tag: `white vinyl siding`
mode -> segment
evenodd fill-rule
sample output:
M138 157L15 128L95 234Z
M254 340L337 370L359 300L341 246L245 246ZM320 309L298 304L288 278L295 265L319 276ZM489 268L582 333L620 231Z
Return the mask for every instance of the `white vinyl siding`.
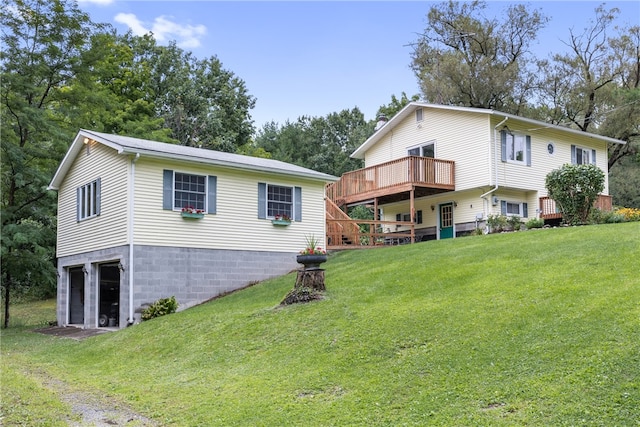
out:
M58 192L58 199L57 256L60 257L127 244L127 232L128 210L127 206L129 161L126 157L118 155L116 151L103 145L91 141L89 149L80 151ZM94 182L100 178L100 215L78 222L78 210L77 206L78 188Z
M553 129L541 129L531 130L529 124L522 124L509 120L509 130L529 135L531 139L530 167L520 164L501 161L501 144L497 143L498 173L498 183L500 187L538 192L541 197L547 194L545 184L546 175L553 170L561 167L565 164L572 163L572 144L595 153L596 159L606 159L606 142L593 139L586 134L583 138L578 135L569 134ZM605 174L605 185L604 194L608 194L607 162L596 162L597 166L601 168ZM554 148L553 155L548 154L548 144L553 144ZM499 124L499 117L494 117L491 126ZM495 186L495 173L494 171L491 183ZM497 154L492 150L492 156Z
M136 164L135 222L134 243L144 245L195 247L234 250L267 250L287 252L304 248L305 236L312 234L324 244L325 228L324 183L281 175L185 163L177 164L141 157ZM197 175L213 175L217 176L216 215L206 215L200 220L183 220L178 212L163 209L163 172L166 168ZM286 227L275 227L271 222L257 218L258 206L258 182L266 182L276 185L302 188L302 222L294 222Z
M463 190L489 184L489 149L492 137L488 116L484 115L457 111L431 109L424 107L423 112L423 121L417 126L413 113L406 118L365 153L365 165L368 167L407 156L408 150L431 142L436 140L436 159L451 160L455 162L455 178L456 190Z

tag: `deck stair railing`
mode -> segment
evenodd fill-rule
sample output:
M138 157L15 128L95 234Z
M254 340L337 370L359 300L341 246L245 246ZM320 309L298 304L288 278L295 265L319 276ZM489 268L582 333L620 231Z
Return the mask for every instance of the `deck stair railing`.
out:
M327 249L331 250L344 249L360 249L376 247L377 246L410 243L415 241L415 226L410 222L384 221L376 220L352 219L334 203L328 198L326 199L327 213L326 219L327 225ZM391 230L397 230L404 227L403 231L390 233Z

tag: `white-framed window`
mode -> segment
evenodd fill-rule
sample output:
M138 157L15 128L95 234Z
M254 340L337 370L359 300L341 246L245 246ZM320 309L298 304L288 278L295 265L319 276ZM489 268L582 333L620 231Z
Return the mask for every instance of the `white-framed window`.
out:
M168 210L179 211L186 207L190 207L211 214L215 214L217 207L216 194L217 196L217 177L212 175L201 175L175 171L167 169L163 171L163 209Z
M302 191L301 187L283 185L266 183L258 183L258 218L263 219L273 219L277 216L285 216L295 221L302 221Z
M531 136L511 131L507 129L503 129L501 132L501 141L502 161L510 163L521 164L531 166Z
M416 122L420 122L423 121L423 109L421 108L417 108L415 112Z
M408 148L408 156L417 156L422 157L435 158L435 141L430 141L426 143L419 146Z
M293 187L277 185L267 184L267 218L273 218L277 215L285 216L291 218L293 217Z
M193 208L199 210L206 211L206 176L176 172L174 174L174 209L180 210L186 207Z
M97 178L96 180L77 188L77 220L80 221L100 215L101 205L101 179Z
M528 206L526 202L520 202L501 200L501 214L507 216L518 216L524 218L528 218Z
M511 133L507 133L507 161L525 163L526 143L525 135Z
M579 165L596 164L596 149L589 149L573 145L571 145L572 164Z

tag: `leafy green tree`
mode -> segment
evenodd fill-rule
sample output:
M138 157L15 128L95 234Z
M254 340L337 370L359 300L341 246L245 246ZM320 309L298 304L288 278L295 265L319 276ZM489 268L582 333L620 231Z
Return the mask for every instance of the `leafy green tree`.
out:
M285 161L337 176L341 175L345 172L363 167L360 160L350 158L350 154L373 133L374 122L365 121L364 116L358 108L354 108L336 113L331 113L324 117L314 117L302 116L295 122L287 122L281 126L274 122L268 123L260 130L256 139L256 145L262 148L275 159Z
M179 144L230 152L234 152L240 147L249 142L254 130L250 112L255 104L255 98L249 94L244 82L233 73L223 68L222 64L215 56L199 61L189 52L183 51L173 42L166 46L159 46L147 39L147 43L139 54L148 68L150 85L149 90L153 95L157 114L172 131L171 136L178 140Z
M601 169L596 166L591 164L585 165L577 165L565 164L561 168L554 170L547 175L545 185L548 191L548 195L555 201L563 216L563 221L569 224L583 224L587 222L591 210L598 196L604 190L604 174Z
M392 95L390 103L382 106L378 109L377 116L382 115L386 116L389 120L391 118L411 102L419 101L420 99L419 94L414 94L410 99L405 92L402 92L401 96L399 99L394 95Z
M609 174L609 193L612 195L614 204L617 206L640 209L640 156L626 156L620 160L616 166Z
M541 13L522 4L509 5L501 20L483 18L486 2L476 0L471 2L458 2L450 1L432 6L428 12L426 29L416 42L412 56L412 67L420 83L424 98L429 102L443 104L495 109L516 114L526 107L536 85L532 56L528 48L549 19Z
M1 109L0 145L2 153L1 211L2 217L2 282L5 309L4 328L8 325L11 288L22 289L37 285L50 290L55 289L56 273L54 262L56 197L46 189L50 179L66 149L66 144L71 138L56 110L64 98L64 90L83 70L82 53L87 46L92 25L87 15L79 10L75 2L63 0L3 0L0 15L3 48L0 54L0 69L2 84L0 89Z
M58 105L56 113L67 120L72 131L82 128L109 133L176 143L176 140L170 137L171 129L165 127L163 119L156 114L155 95L150 86L150 67L144 60L143 55L136 55L141 49L154 47L155 43L149 36L135 37L128 34L121 36L106 26L103 31L92 35L87 49L82 52L82 63L89 67L91 72L78 75L76 79L65 88L65 100Z
M567 53L554 55L551 61L543 61L543 76L540 94L546 117L554 123L563 124L568 123L583 131L595 132L627 142L625 145L609 144L609 170L622 158L638 152L638 137L640 133L640 106L638 106L640 77L640 26L621 28L615 27L616 17L620 14L617 8L607 9L600 5L595 11L595 19L581 32L569 31L569 39L565 43L569 49Z

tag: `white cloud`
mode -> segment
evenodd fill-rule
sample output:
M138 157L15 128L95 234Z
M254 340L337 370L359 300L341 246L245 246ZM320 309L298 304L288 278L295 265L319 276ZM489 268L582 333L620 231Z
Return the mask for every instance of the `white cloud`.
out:
M114 18L116 22L124 24L128 26L134 35L141 36L151 31L150 29L144 27L142 23L134 14L126 13L119 13Z
M115 21L128 26L134 35L140 36L152 32L156 40L161 43L175 40L178 46L182 48L194 48L200 46L200 38L206 34L206 27L203 25L196 25L180 24L171 20L171 17L163 16L157 17L151 25L146 24L139 20L135 14L125 13L120 13L115 16Z

